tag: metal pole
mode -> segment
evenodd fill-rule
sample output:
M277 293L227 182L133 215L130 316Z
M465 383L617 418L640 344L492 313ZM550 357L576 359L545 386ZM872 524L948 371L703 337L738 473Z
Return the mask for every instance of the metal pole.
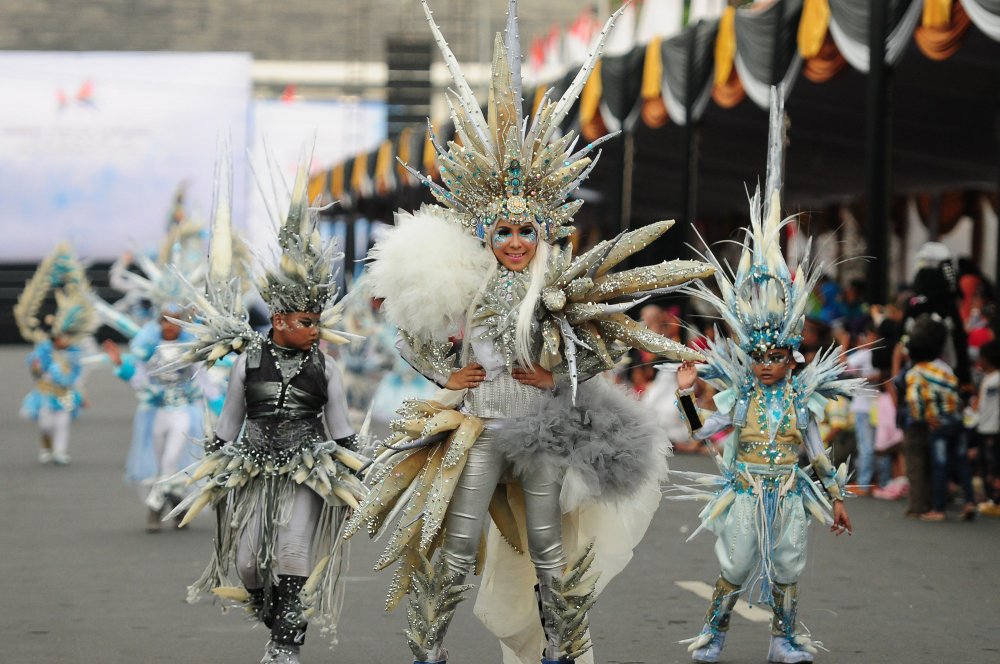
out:
M627 231L631 225L632 196L635 153L635 139L634 128L625 128L623 132L622 161L620 224L620 231Z
M996 229L996 238L993 283L994 289L1000 289L1000 229ZM1000 113L995 118L995 139L998 145L997 159L998 169L998 186L997 190L998 196L998 201L1000 201ZM1000 313L995 310L994 314L993 327L996 338L1000 338ZM993 212L1000 214L1000 204Z
M685 89L685 119L683 139L683 168L681 174L681 185L682 207L680 228L676 228L672 231L677 233L676 241L681 244L679 253L683 256L688 253L687 246L693 238L692 229L695 221L698 153L698 129L694 115L695 97L697 93L696 82L696 47L701 26L700 22L690 26L689 40L687 46ZM691 309L689 297L682 297L679 303L681 311L681 320L689 321ZM686 338L687 333L682 332Z
M888 247L891 137L890 102L891 71L885 62L885 46L888 18L887 12L888 2L869 3L869 40L870 62L867 83L866 178L867 182L868 214L866 233L867 253L873 258L868 265L868 298L870 303L885 303L888 299Z
M683 139L683 169L681 175L682 212L681 217L682 231L678 240L687 241L695 219L696 199L697 154L697 128L694 116L694 98L697 93L695 83L696 72L695 57L698 31L701 23L692 26L687 47L685 90L685 121Z

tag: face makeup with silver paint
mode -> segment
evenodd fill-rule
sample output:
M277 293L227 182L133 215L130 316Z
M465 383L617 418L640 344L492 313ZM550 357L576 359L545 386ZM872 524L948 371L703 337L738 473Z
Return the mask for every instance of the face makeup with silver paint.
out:
M491 239L493 252L498 261L509 270L519 272L529 265L536 252L538 237L538 233L534 226L528 224L518 225L505 221L498 221L493 231Z

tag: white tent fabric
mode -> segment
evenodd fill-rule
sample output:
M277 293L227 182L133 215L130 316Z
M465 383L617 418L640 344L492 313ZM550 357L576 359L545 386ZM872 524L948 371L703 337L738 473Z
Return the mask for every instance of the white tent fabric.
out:
M974 25L992 39L1000 41L1000 0L962 0L962 5Z
M673 122L682 125L688 122L685 102L687 78L693 71L695 78L696 93L692 105L692 113L695 120L701 117L709 103L713 86L714 56L713 46L717 34L719 20L701 20L686 30L663 42L661 47L663 56L663 76L661 88L661 95ZM695 64L692 69L687 63L689 44L691 38L695 39L694 48Z
M656 38L668 38L680 32L682 28L684 4L683 0L646 0L642 7L639 17L636 37L639 44L646 44Z
M801 68L801 59L795 46L795 35L802 9L802 0L786 0L786 2L773 4L760 9L753 7L740 9L735 13L736 44L735 67L748 97L761 108L768 108L771 84L783 83L785 97L787 98Z
M689 22L693 23L703 19L718 19L723 13L728 4L727 0L691 0L689 11Z
M870 9L870 2L858 0L830 0L831 14L829 28L830 34L846 61L857 70L865 73L869 72L870 56L867 35L868 18ZM886 42L886 61L890 66L899 61L912 39L913 32L922 14L923 0L912 0L896 25L891 27ZM848 23L864 27L859 30L851 30Z
M763 109L767 109L769 104L770 84L755 78L741 56L737 54L735 58L735 66L739 77L747 96L758 106ZM786 101L791 93L793 85L797 78L802 65L802 59L797 53L793 58L782 79L782 85L783 95Z

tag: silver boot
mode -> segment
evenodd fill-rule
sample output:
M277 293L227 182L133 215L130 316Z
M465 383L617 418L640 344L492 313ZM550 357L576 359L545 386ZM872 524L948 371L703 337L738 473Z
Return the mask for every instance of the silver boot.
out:
M300 664L299 651L299 646L280 645L273 641L269 641L266 646L264 656L259 664Z

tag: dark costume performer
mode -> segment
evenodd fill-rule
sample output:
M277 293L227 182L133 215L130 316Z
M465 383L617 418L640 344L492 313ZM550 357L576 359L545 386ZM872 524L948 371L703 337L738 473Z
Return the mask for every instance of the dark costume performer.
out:
M187 470L193 483L205 479L204 486L184 501L171 516L186 512L184 523L209 504L215 507L217 524L214 557L202 576L189 590L191 601L204 591L241 603L272 631L263 662L270 664L295 664L309 621L334 631L343 599L341 576L346 564L341 538L347 507L356 507L367 491L353 474L365 461L351 450L354 441L339 369L318 345L318 340L347 341L328 327L339 319L340 306L336 304L336 273L342 258L333 241L321 243L306 198L306 162L299 169L287 218L281 222L278 237L281 254L277 265L262 266L258 288L271 310L275 330L266 338L250 330L241 302L239 278L230 278L232 260L226 183L219 183L219 204L213 224L212 254L206 294L193 290L190 299L197 315L194 322L182 324L195 340L179 344L186 352L181 362L205 361L208 365L234 350L242 353L233 366L224 406L212 440L206 442L205 459ZM234 562L242 587L226 587L227 573ZM277 342L292 338L307 340L294 348Z

